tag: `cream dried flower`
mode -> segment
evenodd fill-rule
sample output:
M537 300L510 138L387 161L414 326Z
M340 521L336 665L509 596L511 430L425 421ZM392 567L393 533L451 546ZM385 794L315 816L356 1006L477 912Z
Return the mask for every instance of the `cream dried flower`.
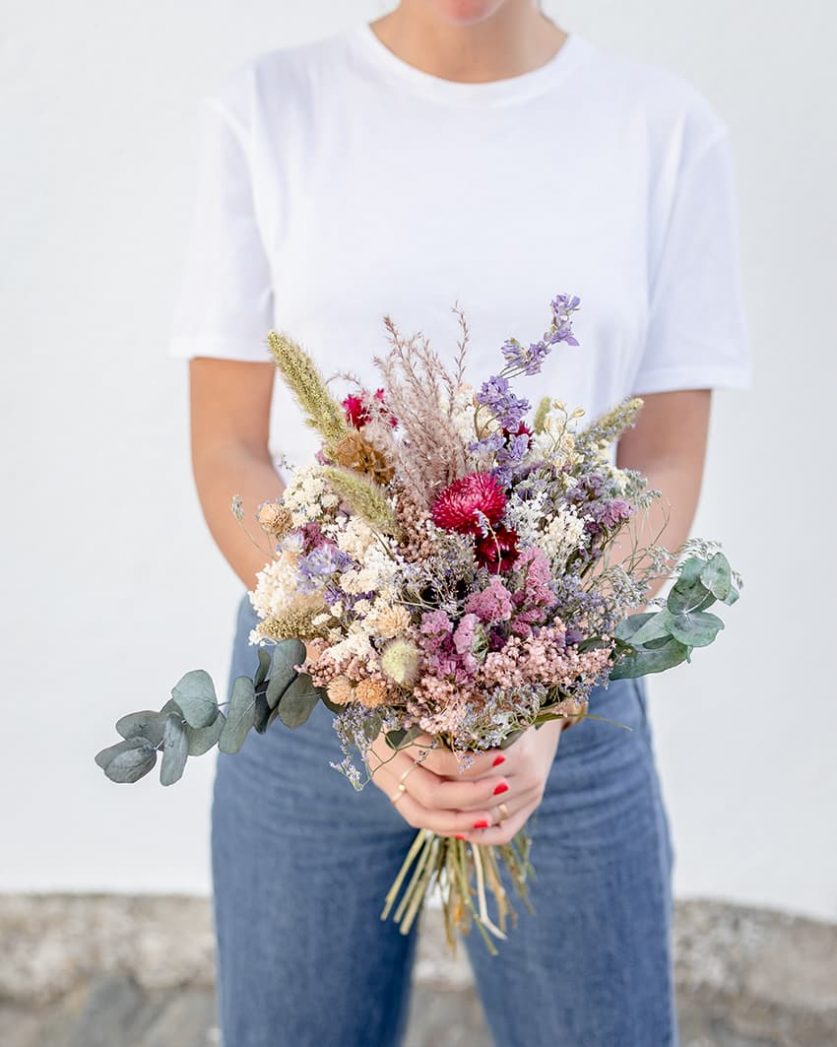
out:
M324 611L324 605L321 597L316 594L297 598L279 613L266 618L257 626L257 631L262 637L276 640L289 639L310 640L324 635L326 631L325 626L314 624Z
M382 608L371 619L370 624L377 634L383 638L390 639L403 634L409 627L411 623L410 615L406 608L401 605L397 605Z
M336 677L328 683L326 690L330 701L337 705L343 705L348 704L356 699L355 688L351 681L345 676L341 675Z
M420 659L419 649L410 641L402 639L397 639L390 642L383 651L381 657L381 668L384 673L401 686L406 687L412 686L418 678Z
M373 678L367 678L359 682L355 689L355 694L358 700L367 708L374 708L378 707L386 702L387 694L386 686L381 680Z

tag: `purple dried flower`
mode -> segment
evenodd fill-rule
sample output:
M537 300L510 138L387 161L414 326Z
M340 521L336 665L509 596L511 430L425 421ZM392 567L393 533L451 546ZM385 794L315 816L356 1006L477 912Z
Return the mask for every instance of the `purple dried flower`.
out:
M524 347L516 338L510 338L501 346L501 351L509 367L528 375L533 375L539 373L543 361L551 350L551 345L544 340L531 343L528 347Z
M472 454L479 456L484 454L491 455L498 453L505 446L506 440L504 436L501 432L496 432L478 441L472 441L468 446L468 451Z
M580 297L560 294L551 301L552 321L542 339L524 346L515 338L510 338L500 347L508 367L516 372L532 376L540 372L543 362L555 344L562 342L575 347L579 344L574 336L572 328L572 315L580 306Z
M491 410L502 427L509 430L516 431L530 407L528 400L519 398L511 391L508 380L502 376L492 376L488 381L484 382L476 398L478 402Z
M594 515L597 522L606 528L611 528L630 518L634 511L632 505L623 499L612 499L595 508Z
M573 335L572 324L572 314L580 308L580 298L576 296L571 296L560 294L555 297L551 303L553 314L553 322L549 332L545 335L545 339L552 345L563 342L571 346L578 346L578 342Z
M326 542L316 547L307 555L300 559L298 567L300 577L310 588L317 578L325 578L347 568L351 562L350 557L333 544Z

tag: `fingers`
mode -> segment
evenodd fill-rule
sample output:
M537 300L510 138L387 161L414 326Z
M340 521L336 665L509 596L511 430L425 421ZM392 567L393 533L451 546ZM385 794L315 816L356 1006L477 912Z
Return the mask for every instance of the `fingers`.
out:
M464 838L476 843L507 842L525 822L540 800L538 788L530 784L526 776L505 776L495 771L485 777L445 779L426 767L427 759L417 760L428 753L418 745L396 751L376 742L366 755L372 780L388 797L408 824L416 828L425 828L442 835ZM479 754L483 766L491 753ZM430 753L453 758L451 753Z
M485 829L471 831L464 834L466 840L475 844L501 846L509 843L524 826L538 805L538 799L525 803L506 818L502 819L499 824L494 824Z
M443 835L455 835L490 826L499 816L499 809L490 783L447 783L407 758L403 760L396 758L378 766L371 779L387 796L405 820L415 828L426 828ZM461 794L463 789L472 790L467 807L449 806L449 795L454 790ZM506 799L506 792L501 794ZM477 802L481 797L484 802Z
M402 782L387 769L380 771L379 786L388 796L404 819L413 827L429 829L440 835L455 836L480 842L483 833L501 822L505 825L522 811L526 817L536 807L540 797L536 790L530 789L517 795L504 793L502 804L495 802L463 809L436 806L432 803L423 802L422 796L415 791L415 784L419 770L410 775ZM438 795L438 790L434 790L430 795Z
M399 783L407 783L411 794L424 808L437 810L483 811L497 802L496 798L510 793L510 785L508 779L496 772L489 777L462 780L445 778L426 768L426 761L419 763L404 751L377 763L374 758L369 761L373 780L381 779L391 783L390 775L396 780L393 788L397 788Z
M507 795L510 790L509 783L501 776L495 775L477 780L460 781L441 778L436 774L422 767L410 774L408 784L410 793L425 807L431 809L468 811L485 810L497 804L497 797Z
M406 790L395 802L396 809L411 826L417 829L428 829L440 835L465 837L468 832L473 832L478 826L491 825L491 814L490 810L478 811L464 811L436 810L426 808ZM397 787L393 790L397 793Z
M473 780L492 773L506 761L506 756L496 749L458 755L441 748L432 748L432 739L424 735L416 739L404 750L417 758L419 753L427 753L421 763L429 770L442 777L447 777L459 780Z

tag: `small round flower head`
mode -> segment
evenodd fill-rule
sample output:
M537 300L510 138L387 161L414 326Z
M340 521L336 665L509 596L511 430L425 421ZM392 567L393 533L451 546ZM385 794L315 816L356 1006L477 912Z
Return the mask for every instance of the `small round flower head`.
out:
M374 708L378 707L386 702L387 695L386 686L380 679L370 678L359 681L355 689L355 694L358 700L367 708Z
M378 635L384 638L393 638L408 630L410 623L410 615L406 608L399 604L385 608L375 614L370 623Z
M347 677L342 675L336 677L328 683L326 690L330 701L337 705L343 705L348 704L355 700L355 687Z
M281 537L291 529L292 519L290 511L284 506L275 502L265 502L258 511L257 518L259 524L265 533L273 537Z
M401 686L410 687L416 682L419 673L420 655L419 649L410 641L402 639L396 639L388 644L381 655L381 667L384 673Z

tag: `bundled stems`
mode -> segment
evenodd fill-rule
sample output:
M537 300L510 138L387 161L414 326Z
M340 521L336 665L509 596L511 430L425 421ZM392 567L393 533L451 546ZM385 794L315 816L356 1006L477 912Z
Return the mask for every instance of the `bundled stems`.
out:
M476 844L440 836L424 828L418 832L387 895L381 919L393 918L404 935L410 933L430 889L437 886L440 890L447 939L451 949L455 948L458 934L465 934L473 922L492 956L498 953L493 939L505 940L508 919L516 917L501 876L504 865L517 894L531 913L532 909L527 894L527 881L533 873L528 859L529 839L523 832L519 833L511 843L499 847ZM496 922L489 913L489 894L493 897L496 910Z

